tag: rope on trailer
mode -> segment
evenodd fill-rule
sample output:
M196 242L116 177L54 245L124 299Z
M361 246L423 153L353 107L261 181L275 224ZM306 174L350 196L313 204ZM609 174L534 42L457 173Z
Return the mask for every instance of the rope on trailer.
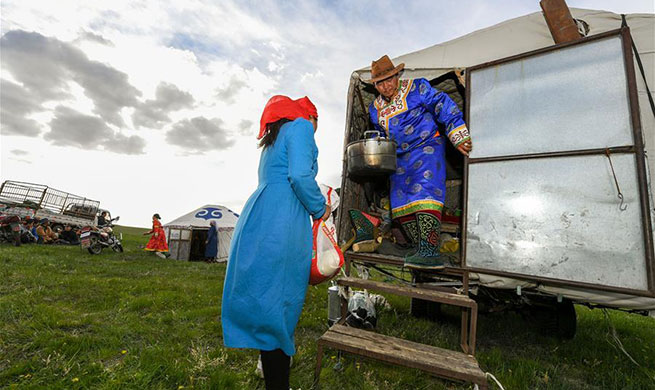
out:
M642 367L625 349L617 334L615 329L611 321L608 310L604 307L602 310L608 323L608 332L606 336L608 338L608 342L617 349L621 351L636 365L641 368Z

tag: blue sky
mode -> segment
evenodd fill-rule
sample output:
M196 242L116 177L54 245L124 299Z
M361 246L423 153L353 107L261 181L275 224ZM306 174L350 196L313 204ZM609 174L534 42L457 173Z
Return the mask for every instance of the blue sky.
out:
M395 56L418 50L521 15L540 11L538 1L295 1L126 1L98 2L63 0L57 2L4 0L1 5L2 61L2 114L0 178L36 182L97 199L128 225L147 226L154 211L161 214L165 223L203 204L220 203L238 212L255 187L259 151L254 137L262 107L270 95L310 96L319 108L320 124L316 137L319 148L319 181L339 186L347 88L350 73L384 54ZM569 6L623 12L653 12L653 1L569 1Z

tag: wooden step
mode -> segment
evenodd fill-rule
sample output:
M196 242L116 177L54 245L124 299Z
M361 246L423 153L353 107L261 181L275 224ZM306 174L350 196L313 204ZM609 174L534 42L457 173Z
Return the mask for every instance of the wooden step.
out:
M404 258L402 257L392 255L373 253L363 253L355 252L351 250L347 250L344 254L346 260L351 261L355 261L367 263L379 264L403 267L404 265ZM458 264L454 264L451 266L446 266L445 269L426 270L422 270L419 272L426 274L436 274L460 276L467 270Z
M331 327L324 335L319 338L315 380L318 384L324 347L336 349L389 363L422 370L443 378L475 383L486 389L487 383L485 374L480 368L475 357L459 352L426 345L336 324Z
M337 280L337 284L344 286L359 288L389 293L397 295L404 296L461 307L471 308L477 311L477 305L475 301L468 296L415 287L397 285L376 281L350 277L342 277Z

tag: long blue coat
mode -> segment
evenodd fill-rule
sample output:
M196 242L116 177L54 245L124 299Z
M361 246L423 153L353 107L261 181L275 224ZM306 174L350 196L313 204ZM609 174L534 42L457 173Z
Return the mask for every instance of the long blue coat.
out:
M204 254L206 258L216 258L218 253L218 243L217 228L212 225L208 231L206 248L205 249L205 254Z
M221 311L224 343L228 347L268 350L282 349L289 356L295 354L294 333L303 306L308 285L312 250L312 237L310 215L319 218L325 212L325 200L315 179L318 170L317 161L318 151L314 139L314 129L309 121L299 118L282 126L275 143L262 151L259 166L259 186L248 200L238 221L232 239L224 287Z

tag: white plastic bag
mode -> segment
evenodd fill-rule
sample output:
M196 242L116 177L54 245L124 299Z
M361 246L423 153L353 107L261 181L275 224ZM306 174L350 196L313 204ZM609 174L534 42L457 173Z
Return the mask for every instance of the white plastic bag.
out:
M340 200L339 196L333 188L324 184L320 184L319 186L322 193L326 200L326 203L331 206L331 210L334 212L339 206Z
M310 278L310 284L315 285L320 283L333 277L339 270L343 266L344 260L343 254L338 246L336 236L336 228L331 214L325 222L321 219L315 221L312 228L313 242L313 248ZM320 187L322 192L333 211L338 207L339 201L339 197L331 187L321 184Z

